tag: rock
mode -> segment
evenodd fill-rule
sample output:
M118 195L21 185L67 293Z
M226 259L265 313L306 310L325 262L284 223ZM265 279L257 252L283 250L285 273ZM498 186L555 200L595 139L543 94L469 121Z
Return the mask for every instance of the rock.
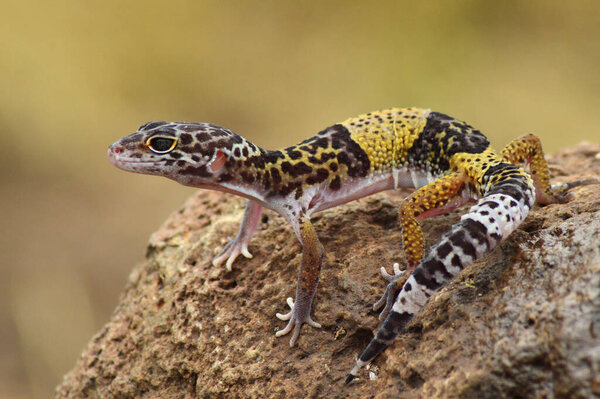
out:
M286 297L294 295L301 250L290 226L277 214L266 212L250 247L253 259L237 258L230 273L223 267L212 267L211 261L229 237L236 234L245 201L220 193L199 191L151 237L145 262L135 267L112 318L93 339L57 389L57 398L120 397L266 397L279 398L302 397L365 398L461 397L468 398L529 397L587 398L600 394L600 185L578 188L569 204L535 207L519 229L487 256L465 269L459 276L435 295L398 339L363 372L357 382L344 387L343 380L378 325L377 314L370 309L386 287L378 268L404 262L396 211L402 196L396 193L382 193L317 214L313 221L326 251L319 287L313 307L313 317L323 325L320 330L305 326L295 348L288 347L289 336L277 339L273 333L286 324L274 317L276 312L287 312ZM549 159L555 181L569 181L584 177L600 176L600 145L587 143L565 150ZM423 221L428 246L435 242L459 217L464 209Z

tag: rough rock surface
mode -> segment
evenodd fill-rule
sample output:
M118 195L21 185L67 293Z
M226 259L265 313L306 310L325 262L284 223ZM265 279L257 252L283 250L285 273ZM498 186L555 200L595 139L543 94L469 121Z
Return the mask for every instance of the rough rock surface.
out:
M443 397L488 398L508 397L585 398L600 395L600 185L576 189L574 201L564 205L536 206L521 227L489 255L467 268L458 277L435 295L395 343L376 359L369 371L363 370L359 381L344 387L343 379L379 324L371 306L384 290L385 282L379 275L379 266L404 262L396 211L402 193L382 193L320 213L313 220L326 252L313 312L314 319L323 324L322 330L305 326L295 348L288 347L289 336L277 339L273 333L286 324L274 317L276 312L286 312L285 298L293 295L302 251L288 223L272 212L266 212L250 247L253 259L238 258L231 272L210 265L212 257L222 248L227 236L235 236L243 210L243 200L227 195L200 190L150 238L146 260L133 269L119 305L110 320L89 344L57 390L57 397L159 397L163 398L202 397L267 397L278 398L315 397L386 398ZM586 143L563 151L549 160L555 181L568 181L583 177L600 176L600 145ZM423 221L428 246L432 244L457 220L464 209Z

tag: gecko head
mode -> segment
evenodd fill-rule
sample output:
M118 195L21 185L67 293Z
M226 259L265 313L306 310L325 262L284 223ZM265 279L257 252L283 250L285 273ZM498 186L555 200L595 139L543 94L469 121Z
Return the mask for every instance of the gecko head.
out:
M165 176L186 185L197 185L219 183L228 177L226 167L231 160L234 147L245 142L241 137L226 129L218 126L206 123L189 123L185 122L171 123L160 121L146 123L141 126L138 131L119 140L111 145L108 150L108 157L111 163L121 169L137 173Z

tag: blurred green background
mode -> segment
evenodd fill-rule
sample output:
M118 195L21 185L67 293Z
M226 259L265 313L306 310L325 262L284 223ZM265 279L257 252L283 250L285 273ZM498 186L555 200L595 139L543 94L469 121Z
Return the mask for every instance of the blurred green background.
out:
M48 397L96 331L108 320L133 265L143 259L147 237L194 191L164 179L125 173L111 166L106 160L106 146L151 119L203 121L220 124L267 148L287 146L349 116L391 106L418 106L431 108L465 120L487 133L498 149L523 132L534 132L541 136L548 153L583 140L598 141L600 121L600 2L525 1L379 2L343 1L310 2L148 1L37 1L3 0L0 18L0 121L1 155L0 202L2 206L0 249L0 398Z

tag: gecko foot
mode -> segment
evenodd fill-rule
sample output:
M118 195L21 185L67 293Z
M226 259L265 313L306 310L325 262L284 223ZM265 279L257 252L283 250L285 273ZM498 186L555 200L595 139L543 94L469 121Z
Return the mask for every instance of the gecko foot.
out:
M301 328L304 323L316 328L321 328L321 325L313 320L310 315L310 307L300 306L296 307L292 298L288 297L286 301L291 310L286 314L277 313L276 316L279 320L289 321L285 328L276 332L276 338L287 334L294 329L290 340L290 347L293 347L300 333Z
M383 295L373 306L373 310L376 310L380 308L385 304L385 305L378 318L380 321L384 320L391 309L398 293L402 287L408 276L405 271L400 271L398 263L393 263L393 270L394 274L389 274L383 266L381 268L381 273L384 279L385 279L389 282Z
M226 269L231 272L232 269L232 265L236 258L241 254L247 258L252 258L252 254L247 250L248 243L241 240L239 236L234 239L230 239L226 244L220 254L215 257L212 262L213 266L220 266L227 258L226 265Z
M596 178L589 178L587 179L579 180L571 182L565 183L560 183L552 185L550 189L551 194L558 203L563 203L567 202L572 199L573 193L569 191L576 187L592 184L600 184L600 179Z

